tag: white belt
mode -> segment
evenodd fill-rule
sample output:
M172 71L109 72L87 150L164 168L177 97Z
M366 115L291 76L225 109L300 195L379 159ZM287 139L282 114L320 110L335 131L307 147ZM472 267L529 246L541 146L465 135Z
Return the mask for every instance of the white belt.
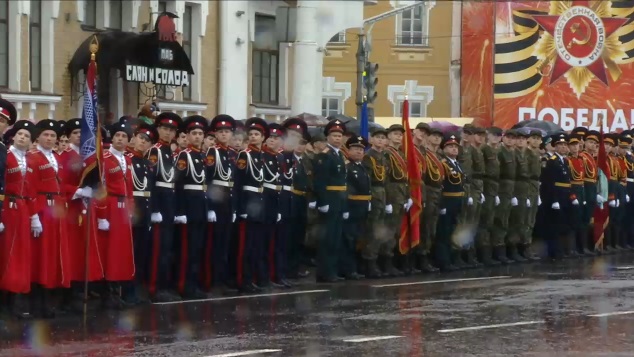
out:
M212 180L212 185L222 186L227 187L233 187L233 182L228 181L216 180Z
M292 187L290 186L285 185L281 187L283 188L282 189L286 191L291 191L292 189Z
M626 181L629 182L634 183L634 178L626 178Z
M263 183L263 187L266 188L277 191L280 191L281 187L281 186L276 185L268 183Z
M184 185L184 190L194 190L203 191L205 190L203 185L199 185L189 184L188 185Z
M243 186L243 190L257 193L261 193L262 192L262 188L258 187L250 186Z
M149 197L151 196L151 192L145 191L133 191L133 196L136 197Z
M173 189L174 187L174 183L170 183L158 181L157 183L156 181L156 186L158 187L169 188Z

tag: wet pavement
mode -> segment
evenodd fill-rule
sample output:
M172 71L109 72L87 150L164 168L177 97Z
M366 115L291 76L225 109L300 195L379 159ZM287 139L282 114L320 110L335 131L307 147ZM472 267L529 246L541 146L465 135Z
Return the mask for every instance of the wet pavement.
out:
M426 275L397 279L371 280L334 284L316 284L308 280L292 290L279 290L257 296L221 297L205 301L143 306L131 311L92 313L84 329L81 317L67 317L46 321L0 321L0 356L361 356L634 356L634 253L625 255L589 258L466 271L449 274Z

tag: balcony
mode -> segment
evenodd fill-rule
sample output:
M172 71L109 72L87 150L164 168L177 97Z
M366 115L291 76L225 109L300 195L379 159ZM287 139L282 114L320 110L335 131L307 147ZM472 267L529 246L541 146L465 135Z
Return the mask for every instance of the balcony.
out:
M378 0L364 0L364 5L367 6L377 5L378 4Z
M2 93L2 98L12 102L16 108L18 113L18 119L45 119L38 116L38 105L40 109L39 113L46 113L46 118L51 119L55 119L55 113L57 105L62 101L62 96L45 94L21 93ZM24 118L20 115L24 107L28 107L28 118Z

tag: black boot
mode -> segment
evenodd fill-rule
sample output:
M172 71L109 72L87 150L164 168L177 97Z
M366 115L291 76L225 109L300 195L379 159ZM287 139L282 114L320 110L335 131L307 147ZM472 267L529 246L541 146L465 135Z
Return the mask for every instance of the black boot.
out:
M511 244L513 243L509 244L509 258L519 263L523 263L527 261L527 259L526 259L520 255L518 251L517 244Z
M369 279L377 279L382 277L382 272L378 269L377 262L375 259L369 259L365 261L366 265L365 273L365 277Z
M541 258L532 251L531 244L523 244L521 247L521 253L522 257L523 257L529 261L539 261Z
M493 254L492 249L490 246L483 246L479 248L480 256L480 261L486 266L499 266L501 263L497 260L493 258Z
M502 246L498 246L494 248L495 252L495 258L503 264L503 265L510 264L516 262L508 257L507 256L506 247L507 246L503 245Z
M467 258L467 264L473 268L479 268L483 266L484 265L480 262L479 262L476 256L476 252L475 248L471 248L466 252Z
M420 256L420 268L422 272L427 273L434 273L439 271L438 267L433 266L429 257L430 256L426 254Z
M462 252L459 250L452 250L451 254L452 258L452 262L454 266L458 269L464 269L468 266L465 263L462 258Z
M417 256L412 253L405 255L401 257L403 271L404 275L416 275L421 273L421 271L420 270L416 268L416 257Z
M393 257L386 256L384 261L385 267L384 271L386 275L387 275L391 277L398 277L403 275L403 272L394 267L393 262Z

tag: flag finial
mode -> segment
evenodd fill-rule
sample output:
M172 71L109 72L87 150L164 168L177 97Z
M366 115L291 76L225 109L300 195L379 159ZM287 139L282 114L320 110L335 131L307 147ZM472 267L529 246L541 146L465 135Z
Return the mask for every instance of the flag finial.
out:
M99 47L99 43L96 35L93 35L93 37L90 44L89 49L91 53L91 61L95 61L96 59L96 54L98 51Z

